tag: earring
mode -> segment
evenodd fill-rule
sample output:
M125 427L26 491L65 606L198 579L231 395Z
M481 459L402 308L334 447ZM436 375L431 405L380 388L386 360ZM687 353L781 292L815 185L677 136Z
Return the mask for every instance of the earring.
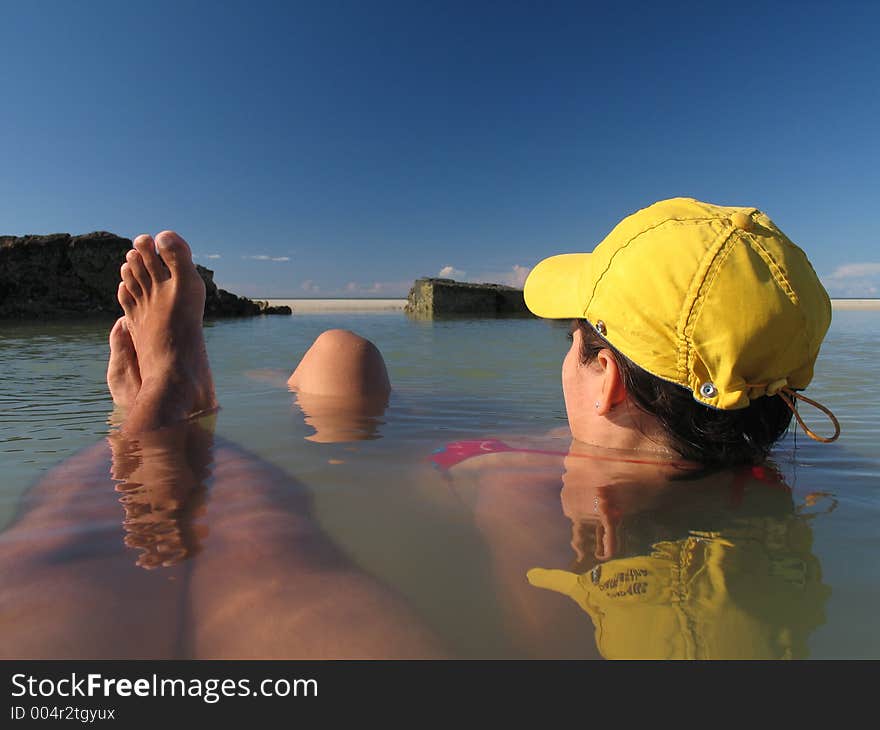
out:
M595 403L595 407L597 410L600 406L599 401L596 401Z

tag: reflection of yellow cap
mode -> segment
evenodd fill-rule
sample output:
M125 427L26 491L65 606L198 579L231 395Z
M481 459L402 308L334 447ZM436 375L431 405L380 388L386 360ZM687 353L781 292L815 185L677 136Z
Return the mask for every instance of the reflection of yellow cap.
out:
M650 555L611 560L582 575L560 570L531 569L527 575L530 584L568 595L592 618L598 648L605 658L682 659L715 659L802 658L807 654L806 638L813 629L824 622L824 603L830 590L822 584L818 561L811 553L809 526L793 517L782 523L768 518L751 518L752 529L719 533L694 533L684 540L658 543Z
M781 388L802 389L809 384L820 345L831 321L830 300L803 251L790 241L765 214L753 208L720 207L684 197L658 202L625 218L591 253L567 254L546 258L533 269L525 283L525 301L531 312L546 318L581 318L589 320L610 343L645 371L690 389L697 400L718 409L746 408L752 398L779 392Z

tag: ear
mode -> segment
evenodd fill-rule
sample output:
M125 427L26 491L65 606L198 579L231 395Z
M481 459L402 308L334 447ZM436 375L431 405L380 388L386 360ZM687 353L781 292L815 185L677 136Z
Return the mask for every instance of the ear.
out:
M627 393L617 361L612 351L606 348L599 351L594 362L600 370L602 379L601 391L598 403L598 415L605 415L626 399Z

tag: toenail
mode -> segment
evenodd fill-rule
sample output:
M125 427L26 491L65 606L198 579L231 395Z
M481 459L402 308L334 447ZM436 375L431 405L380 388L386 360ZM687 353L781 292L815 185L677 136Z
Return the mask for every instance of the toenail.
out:
M164 231L157 235L156 240L157 245L162 248L166 248L178 237L176 233L172 231Z

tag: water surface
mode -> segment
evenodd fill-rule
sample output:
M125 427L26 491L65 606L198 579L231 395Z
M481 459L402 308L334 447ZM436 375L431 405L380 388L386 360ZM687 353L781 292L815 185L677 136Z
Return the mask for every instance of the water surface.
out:
M104 382L107 324L98 322L0 323L0 523L8 526L28 489L45 481L50 469L102 442L104 465L94 471L95 495L123 486L108 509L83 503L77 537L95 559L114 556L132 572L130 586L119 576L120 606L134 602L146 561L165 583L211 557L213 533L199 535L200 514L209 512L220 444L240 449L311 500L314 520L345 560L393 594L457 657L595 656L631 652L708 652L720 640L712 628L733 621L754 656L789 646L812 658L880 657L880 637L873 623L880 605L880 568L877 563L880 460L873 377L880 338L880 312L836 312L808 394L830 407L839 417L844 436L834 445L815 444L802 434L785 439L774 456L791 496L750 486L741 507L731 508L724 490L690 497L661 498L625 517L611 561L586 555L596 524L571 518L584 499L587 512L609 495L574 482L581 463L550 457L536 470L501 467L510 484L509 500L485 501L473 475L448 476L430 464L431 453L457 440L500 438L546 450L568 451L565 438L541 438L566 424L559 382L560 363L567 347L565 327L538 320L413 321L398 313L328 313L217 322L206 326L206 338L222 407L205 463L196 467L199 497L183 497L189 511L181 517L178 500L166 514L146 488L110 476L108 435L114 411ZM352 443L321 443L281 382L319 332L332 326L353 329L374 341L385 355L394 390L389 408L371 427L372 438ZM657 575L674 565L676 580L686 575L690 592L674 609L607 603L609 576L646 569ZM528 521L515 509L545 489L549 508ZM672 625L659 649L638 626ZM63 554L63 578L77 571L78 556ZM65 485L43 485L31 494L60 495ZM820 433L826 427L820 416L805 408L805 417ZM636 647L623 643L621 626L628 627ZM686 573L685 564L706 566L702 573ZM711 597L694 612L696 594Z

